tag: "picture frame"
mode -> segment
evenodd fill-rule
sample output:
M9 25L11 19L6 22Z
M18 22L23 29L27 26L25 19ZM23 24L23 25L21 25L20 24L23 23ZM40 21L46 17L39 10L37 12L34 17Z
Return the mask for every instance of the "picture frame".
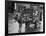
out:
M45 33L45 3L44 2L28 2L28 1L5 1L5 35L26 35L26 34L42 34L42 33L44 34ZM35 4L38 4L39 5L40 4L40 5L43 5L43 31L42 32L29 32L29 33L11 33L11 34L8 33L8 13L9 13L9 2L10 4L19 3L21 4L21 3L34 4L35 5ZM12 9L12 11L15 11ZM13 8L15 8L13 7Z

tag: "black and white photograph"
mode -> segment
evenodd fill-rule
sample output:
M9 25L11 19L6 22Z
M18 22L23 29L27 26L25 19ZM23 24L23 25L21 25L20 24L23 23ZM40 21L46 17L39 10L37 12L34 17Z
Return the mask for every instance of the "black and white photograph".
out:
M24 2L18 1L10 1L6 2L6 10L5 8L6 12L5 15L6 13L5 17L6 15L6 25L5 23L6 27L6 33L11 34L20 34L18 33L22 34L20 33L24 34L28 33L26 34L32 33L30 34L35 33L44 33L45 29L45 28L44 24L45 25L44 21L45 23L44 19L45 21L44 15L45 17L44 4L45 3L39 3L35 2L37 3L33 2L35 3L31 2L26 2L22 1ZM7 6L7 4L8 4L8 5Z

